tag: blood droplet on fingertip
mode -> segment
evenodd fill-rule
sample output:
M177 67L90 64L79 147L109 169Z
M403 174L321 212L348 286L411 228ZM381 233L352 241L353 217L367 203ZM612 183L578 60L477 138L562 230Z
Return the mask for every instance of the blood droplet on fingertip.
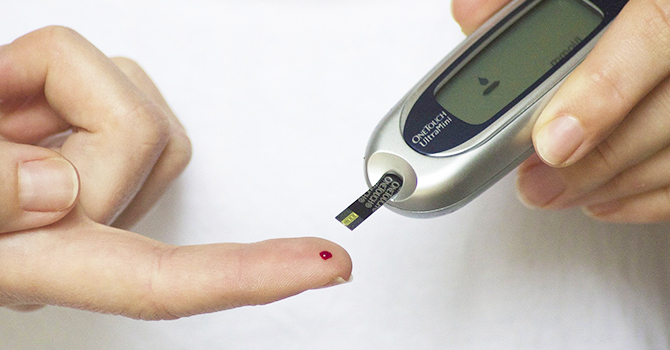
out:
M332 258L332 253L331 253L328 251L322 251L320 254L320 255L323 260L327 260L331 258Z

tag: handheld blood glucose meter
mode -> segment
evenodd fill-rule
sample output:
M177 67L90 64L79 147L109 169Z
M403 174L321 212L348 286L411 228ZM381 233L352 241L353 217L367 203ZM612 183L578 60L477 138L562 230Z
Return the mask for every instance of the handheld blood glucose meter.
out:
M384 198L391 209L405 215L423 217L441 215L458 209L479 195L532 154L531 129L538 115L565 78L585 57L608 26L628 1L620 0L516 0L505 7L462 43L421 80L383 119L372 134L365 156L365 175L369 186L390 174L396 175L401 186L390 198Z

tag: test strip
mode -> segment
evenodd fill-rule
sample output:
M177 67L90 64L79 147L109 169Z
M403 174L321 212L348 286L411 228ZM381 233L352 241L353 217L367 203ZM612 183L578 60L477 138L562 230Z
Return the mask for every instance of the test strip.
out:
M401 177L392 173L387 173L373 186L364 194L343 211L336 217L337 220L352 231L371 215L379 208L396 195L402 186L403 182Z

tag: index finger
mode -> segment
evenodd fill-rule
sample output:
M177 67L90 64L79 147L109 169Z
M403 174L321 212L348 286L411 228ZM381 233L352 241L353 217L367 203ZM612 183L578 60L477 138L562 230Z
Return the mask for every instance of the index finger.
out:
M351 260L346 251L334 243L318 238L278 239L249 244L215 244L179 247L162 243L137 234L94 223L75 211L51 227L0 236L0 305L20 305L51 304L148 320L171 319L250 305L267 304L305 291L343 282L351 277Z

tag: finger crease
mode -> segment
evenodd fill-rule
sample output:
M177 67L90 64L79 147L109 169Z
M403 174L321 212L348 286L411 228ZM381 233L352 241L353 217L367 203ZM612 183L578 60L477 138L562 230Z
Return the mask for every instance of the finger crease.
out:
M163 319L178 319L179 316L172 314L161 296L161 292L157 292L157 287L160 283L158 281L163 274L163 262L175 253L178 247L172 247L165 249L157 247L157 255L155 259L153 273L150 274L147 282L146 299L146 307L140 311L140 319L154 319L158 318Z

